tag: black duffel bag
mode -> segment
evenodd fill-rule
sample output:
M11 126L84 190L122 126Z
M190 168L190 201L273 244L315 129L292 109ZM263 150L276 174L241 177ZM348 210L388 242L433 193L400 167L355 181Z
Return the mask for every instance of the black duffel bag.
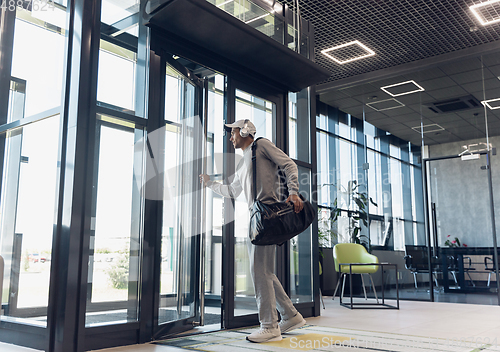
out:
M307 229L315 218L316 212L312 204L301 195L299 196L303 202L303 208L299 213L295 213L293 203L287 202L264 203L255 199L256 197L256 140L252 148L253 180L252 191L253 189L254 202L251 209L249 231L249 237L253 245L281 245L290 239L301 233Z

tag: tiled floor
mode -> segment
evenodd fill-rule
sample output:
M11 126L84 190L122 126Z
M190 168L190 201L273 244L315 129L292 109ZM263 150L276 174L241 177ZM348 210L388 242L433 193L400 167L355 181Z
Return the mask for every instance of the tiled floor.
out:
M372 333L384 336L383 334L395 334L430 339L437 338L454 340L467 339L467 341L482 342L487 338L491 341L497 340L497 345L500 346L500 307L483 305L400 301L400 310L366 309L360 309L352 310L339 306L338 299L332 302L331 297L325 297L326 309L321 311L322 316L313 318L306 318L308 325L333 328L337 331L357 331L361 333ZM148 352L187 351L176 347L153 344L144 344L101 350L105 352ZM6 345L0 343L0 352L27 352L32 350ZM248 342L248 350L255 350L259 345ZM245 350L246 342L242 336L243 345L235 350ZM464 349L449 349L449 351L463 351ZM492 349L500 352L500 347ZM465 349L471 352L474 348Z

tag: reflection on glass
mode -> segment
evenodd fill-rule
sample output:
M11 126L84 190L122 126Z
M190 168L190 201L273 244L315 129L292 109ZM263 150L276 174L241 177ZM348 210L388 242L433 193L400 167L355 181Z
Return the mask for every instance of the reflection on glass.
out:
M293 50L306 57L309 58L309 36L303 32L300 33L300 45L296 44L299 42L299 32L293 25L289 24L287 30L287 34L286 38L287 42L286 44L288 48Z
M264 34L283 44L283 29L284 23L282 19L274 15L274 11L270 12L264 9L251 1L247 0L208 0L208 1L224 11L237 18L241 21Z
M58 166L59 131L60 117L56 115L2 135L5 139L4 170L2 182L0 209L0 222L1 254L5 261L2 304L7 305L3 316L30 318L29 323L46 326L46 318L48 301L53 232L55 215L56 185Z
M134 180L134 164L141 155L134 152L134 142L143 135L143 131L124 125L113 125L118 120L105 116L99 116L97 130L98 139L96 143L98 152L94 183L96 191L93 202L93 220L94 228L91 234L88 285L89 289L86 316L86 326L105 323L134 321L138 320L138 305L140 242L140 212L134 209L141 209L141 198Z
M337 175L336 154L329 151L336 149L335 144L338 140L324 131L317 131L317 164L318 200L318 204L324 206L333 206L337 193Z
M310 115L309 92L307 89L297 93L288 93L288 99L289 105L288 109L289 113L288 122L288 137L289 144L288 148L290 158L310 163Z
M235 309L234 314L235 316L251 314L257 312L257 308L254 296L253 284L249 269L249 262L247 245L248 233L249 215L248 204L244 194L242 192L235 202L235 227L234 231L235 241L235 288ZM273 141L273 131L272 127L276 112L276 107L274 103L242 91L236 89L236 113L237 119L249 119L257 128L256 138L263 137ZM240 160L243 155L242 149L236 149L235 154L236 160Z
M310 226L307 230L295 237L289 242L290 250L290 297L293 303L313 302L312 279L313 278L312 271L312 229ZM310 170L300 166L298 167L299 179L299 193L307 199L310 199L311 189L311 174Z

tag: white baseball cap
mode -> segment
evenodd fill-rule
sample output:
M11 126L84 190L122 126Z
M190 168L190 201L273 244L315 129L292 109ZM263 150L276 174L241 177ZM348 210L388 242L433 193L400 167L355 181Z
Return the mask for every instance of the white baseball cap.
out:
M225 124L225 128L230 131L233 128L238 128L242 129L245 125L245 123L249 134L253 137L255 138L256 131L256 127L255 126L250 120L246 119L242 119L230 124Z

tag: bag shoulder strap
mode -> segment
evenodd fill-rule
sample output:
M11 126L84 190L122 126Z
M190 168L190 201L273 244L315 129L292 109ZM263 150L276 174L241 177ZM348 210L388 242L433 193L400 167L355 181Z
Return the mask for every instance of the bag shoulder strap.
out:
M253 173L252 188L253 198L255 202L256 200L256 195L257 197L256 190L256 157L257 141L263 138L264 137L260 137L256 139L255 139L252 146L252 165Z

